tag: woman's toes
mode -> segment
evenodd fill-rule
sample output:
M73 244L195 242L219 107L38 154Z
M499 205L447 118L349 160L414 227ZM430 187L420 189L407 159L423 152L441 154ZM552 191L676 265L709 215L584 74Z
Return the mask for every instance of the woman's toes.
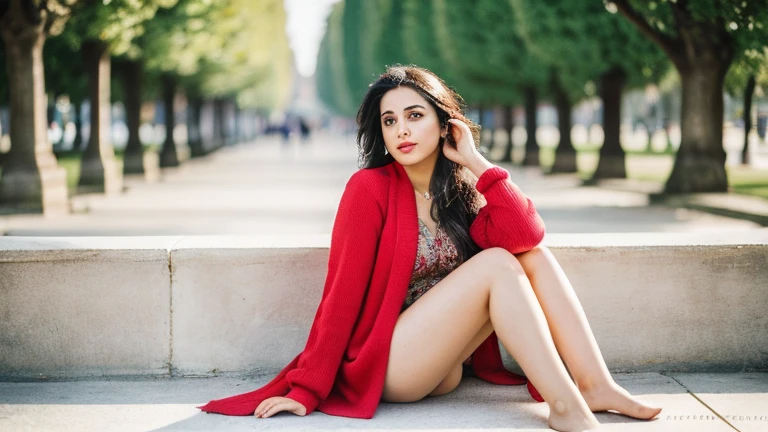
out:
M650 406L636 399L632 396L624 389L617 385L611 385L582 392L583 397L592 411L596 412L612 410L627 416L639 419L651 419L661 412L661 408Z

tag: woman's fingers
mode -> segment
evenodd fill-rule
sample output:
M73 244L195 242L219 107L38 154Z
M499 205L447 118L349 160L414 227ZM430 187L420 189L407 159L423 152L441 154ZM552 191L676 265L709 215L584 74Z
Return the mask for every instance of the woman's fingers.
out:
M285 410L287 404L284 402L279 402L269 407L271 408L267 409L261 417L263 418L267 418L272 416L273 415Z
M254 413L254 416L262 418L267 418L283 411L289 411L298 415L302 415L303 405L289 398L281 397L273 397L264 400L256 409Z
M263 415L273 407L277 401L278 397L273 397L263 400L259 405L254 412L254 416L259 417Z
M456 119L447 120L455 127L450 128L457 146L454 150L451 146L442 146L446 157L455 162L465 166L471 163L481 156L477 150L472 133L468 125L463 121Z
M462 143L462 141L466 141L471 138L471 131L466 123L458 119L449 119L448 121L455 127L449 128L457 144Z

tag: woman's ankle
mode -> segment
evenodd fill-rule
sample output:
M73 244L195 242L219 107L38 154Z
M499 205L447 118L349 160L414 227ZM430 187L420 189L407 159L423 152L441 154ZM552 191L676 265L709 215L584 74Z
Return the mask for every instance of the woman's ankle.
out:
M559 399L550 405L550 413L548 423L552 429L559 431L582 431L591 430L599 426L598 420L586 405L586 403L577 402L567 403Z
M616 387L617 385L611 376L598 379L580 380L575 381L578 389L582 394L587 393L597 392L601 390L611 389Z

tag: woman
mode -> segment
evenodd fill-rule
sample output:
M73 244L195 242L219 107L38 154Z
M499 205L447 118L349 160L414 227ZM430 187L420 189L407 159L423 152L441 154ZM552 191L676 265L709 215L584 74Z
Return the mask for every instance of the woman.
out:
M634 418L651 419L661 411L635 400L611 378L574 291L553 255L540 244L545 228L531 201L508 179L508 172L489 163L477 150L479 128L462 114L463 100L432 72L412 66L389 67L370 87L357 114L361 169L350 178L342 197L332 233L328 272L322 298L305 349L266 386L249 393L211 402L200 409L209 412L267 418L285 410L303 416L317 409L331 415L371 418L379 402L409 402L448 393L458 386L466 363L480 379L500 384L524 384L526 379L502 369L496 334L527 375L532 397L549 403L549 427L562 431L583 431L599 426L592 412L612 410Z

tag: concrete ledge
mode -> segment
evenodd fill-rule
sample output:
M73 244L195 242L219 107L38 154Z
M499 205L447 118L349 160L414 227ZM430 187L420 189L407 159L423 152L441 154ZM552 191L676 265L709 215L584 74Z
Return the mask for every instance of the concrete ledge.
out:
M12 379L43 376L54 377L117 375L211 375L221 372L244 373L281 368L303 349L321 294L327 266L329 235L308 237L230 236L64 238L0 237L0 376ZM732 371L768 370L768 230L715 234L550 234L544 241L563 266L582 303L609 368L613 371Z
M170 319L170 287L168 250L175 240L171 238L23 238L1 237L0 242L0 376L76 376L168 373L170 357L169 329Z

